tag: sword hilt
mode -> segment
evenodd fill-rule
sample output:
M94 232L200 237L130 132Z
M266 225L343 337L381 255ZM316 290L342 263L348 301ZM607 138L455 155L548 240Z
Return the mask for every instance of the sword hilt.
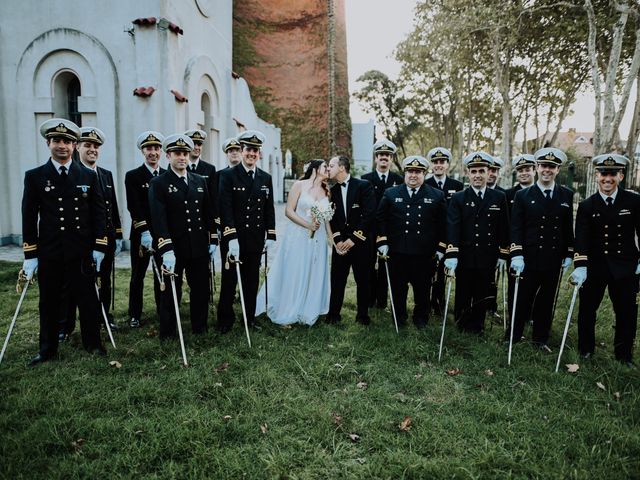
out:
M21 294L22 292L23 286L27 284L28 283L33 284L35 280L34 276L30 281L27 277L26 274L23 269L21 269L18 274L18 276L16 284L16 293Z

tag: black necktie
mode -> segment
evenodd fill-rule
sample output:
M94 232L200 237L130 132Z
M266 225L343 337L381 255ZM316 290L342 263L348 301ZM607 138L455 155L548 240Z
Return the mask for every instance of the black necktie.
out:
M611 197L607 197L606 201L607 205L607 207L611 207L613 204L613 198Z
M551 198L551 190L549 189L545 189L544 192L546 200L550 200Z
M194 172L196 171L196 164L191 164L191 171Z
M67 177L67 167L63 165L59 169L60 175L62 179L66 179Z
M380 176L382 182L385 183L386 183L386 175L384 174L382 174L381 177Z
M154 170L152 175L155 177L159 176L158 175L158 171L156 170Z
M411 194L410 196L411 198L415 195L416 191L416 189L414 188L411 189Z
M437 182L438 188L442 190L443 184L442 180Z
M477 195L480 201L481 199L482 201L482 191L478 191Z

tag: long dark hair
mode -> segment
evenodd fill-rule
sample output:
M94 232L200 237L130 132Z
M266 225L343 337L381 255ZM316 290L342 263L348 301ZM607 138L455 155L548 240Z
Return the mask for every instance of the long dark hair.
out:
M321 165L326 164L326 161L321 159L315 159L310 161L304 174L302 180L310 179L314 171L318 172L317 171ZM321 184L324 190L328 197L330 197L330 192L326 182L322 182Z

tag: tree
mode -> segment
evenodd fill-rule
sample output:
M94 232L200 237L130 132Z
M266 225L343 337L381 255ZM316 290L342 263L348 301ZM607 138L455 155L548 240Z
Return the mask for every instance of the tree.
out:
M382 127L387 138L397 145L403 156L407 156L405 144L412 131L418 124L411 117L410 103L401 90L397 82L391 79L381 71L371 70L359 77L357 82L364 82L364 86L358 91L354 93L355 98L360 102L365 112L374 114L377 120ZM403 169L397 158L395 162L399 169Z

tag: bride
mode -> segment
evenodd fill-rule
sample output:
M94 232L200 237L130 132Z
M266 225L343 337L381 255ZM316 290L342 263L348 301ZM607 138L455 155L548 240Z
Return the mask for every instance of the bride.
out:
M329 269L329 244L327 239L332 239L328 220L323 224L311 214L312 208L327 212L331 207L327 185L328 169L326 162L322 160L312 160L309 165L303 178L293 185L288 197L285 213L290 222L277 253L273 264L268 273L268 308L266 312L271 321L277 324L286 325L297 323L313 326L319 315L328 313L330 292ZM266 311L264 283L257 296L256 316Z

